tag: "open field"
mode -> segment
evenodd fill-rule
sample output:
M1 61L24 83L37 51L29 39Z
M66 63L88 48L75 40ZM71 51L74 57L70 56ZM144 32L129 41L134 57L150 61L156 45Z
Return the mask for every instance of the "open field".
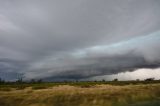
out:
M115 82L92 82L62 83L52 83L30 84L8 84L0 85L0 106L160 106L160 85L159 81L144 82L128 81L122 82L119 81Z

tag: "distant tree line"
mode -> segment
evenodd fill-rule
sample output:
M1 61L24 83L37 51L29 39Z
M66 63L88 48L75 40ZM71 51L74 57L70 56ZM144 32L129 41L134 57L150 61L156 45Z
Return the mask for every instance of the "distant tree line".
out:
M0 78L0 84L6 84L15 83L19 84L26 83L33 83L31 84L38 83L42 83L43 81L44 80L40 79L35 80L37 79L32 79L28 81L24 81L23 78L19 78L15 81L5 81L4 79Z
M14 83L20 84L23 83L29 83L33 84L45 82L41 79L34 79L28 80L24 80L24 75L22 74L20 75L19 75L16 81L5 81L4 79L0 78L0 84ZM134 80L138 82L140 81L143 81L147 82L151 81L155 81L155 79L153 78L147 78L143 80L138 79ZM100 80L102 81L98 81L96 80L92 82L108 82L104 79ZM118 82L119 81L118 78L116 78L111 81L113 82ZM65 80L66 81L61 81L63 82L67 82L65 83L69 82ZM79 81L78 80L74 81L78 83Z

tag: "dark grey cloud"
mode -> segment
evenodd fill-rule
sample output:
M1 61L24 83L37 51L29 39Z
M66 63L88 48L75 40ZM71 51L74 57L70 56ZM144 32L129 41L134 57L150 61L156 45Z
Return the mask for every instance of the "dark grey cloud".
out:
M105 74L111 74L123 71L133 70L139 68L154 68L159 67L160 59L160 46L159 48L160 35L159 31L160 27L160 1L156 0L113 0L64 0L13 0L0 1L0 73L8 72L15 73L24 73L27 78L44 78L53 77L57 79L73 79L77 78L78 79Z
M160 62L159 53L160 49L158 44L160 39L159 35L159 31L158 33L152 34L144 37L140 37L130 40L111 45L103 46L98 46L86 49L72 53L69 55L63 57L61 56L56 59L54 59L46 60L50 62L47 62L37 69L38 70L42 69L42 70L48 70L49 74L52 75L49 79L65 78L74 79L82 79L84 78L103 75L107 74L108 75L114 74L125 71L133 71L140 68L157 68L160 66ZM43 69L45 65L47 65L47 69ZM52 69L56 69L53 73ZM43 73L42 75L46 74L42 72Z

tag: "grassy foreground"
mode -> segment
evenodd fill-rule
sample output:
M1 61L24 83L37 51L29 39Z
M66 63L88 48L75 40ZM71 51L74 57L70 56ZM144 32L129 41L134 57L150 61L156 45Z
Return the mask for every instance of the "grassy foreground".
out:
M52 84L47 84L48 86L47 87L43 85L43 86L40 84L35 86L33 85L30 86L28 85L21 89L14 88L14 86L12 87L9 85L1 86L0 91L0 106L160 106L160 83L155 83L157 84L140 84L120 85L100 84L92 84L88 85L84 84L83 86L72 85L67 85L65 84L53 86Z

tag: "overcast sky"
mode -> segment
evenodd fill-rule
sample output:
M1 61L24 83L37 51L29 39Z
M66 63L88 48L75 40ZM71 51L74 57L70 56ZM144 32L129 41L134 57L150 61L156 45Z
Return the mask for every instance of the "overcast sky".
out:
M160 68L160 0L1 0L0 3L0 77L8 80L12 80L16 79L18 74L23 73L26 79L39 78L50 80L65 80L95 78L99 76L109 75L134 71L142 68L148 70L153 73L155 71L153 68ZM142 73L139 77L143 78L148 76ZM155 72L160 75L160 71L159 70Z

